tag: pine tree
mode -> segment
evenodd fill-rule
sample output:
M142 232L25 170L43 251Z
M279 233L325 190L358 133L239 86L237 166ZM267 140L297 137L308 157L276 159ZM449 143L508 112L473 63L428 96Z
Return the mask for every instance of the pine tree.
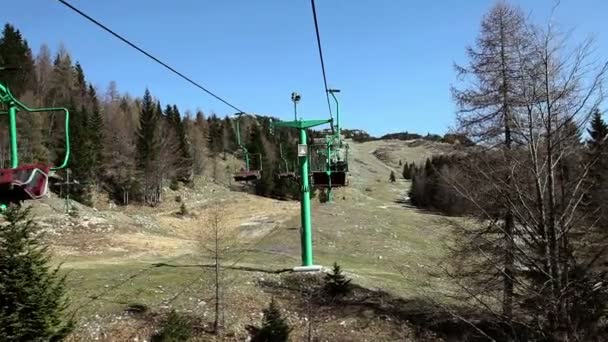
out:
M351 284L351 279L349 279L343 274L342 269L339 265L335 262L333 266L332 272L325 275L325 284L324 289L326 294L333 298L348 295L352 290Z
M79 110L72 110L70 123L71 141L71 156L69 160L69 168L72 173L72 179L78 181L81 185L75 188L73 187L70 188L70 195L78 201L86 204L90 204L90 194L88 185L92 177L93 156L91 154L91 148L90 131L88 114L83 105ZM73 108L77 108L75 104Z
M83 106L87 104L87 84L82 67L79 62L76 62L74 69L74 74L75 80L73 92L74 91L73 95L77 100L77 105Z
M215 156L224 151L224 147L223 142L223 126L221 122L218 117L214 113L207 119L208 123L208 147L211 154Z
M589 171L589 181L587 197L587 206L594 217L599 217L599 225L608 225L608 215L604 213L605 209L608 205L608 125L603 119L600 111L597 109L592 118L588 131L589 137L587 141L588 151L587 159L593 164Z
M50 258L45 247L41 246L36 226L29 216L29 209L23 210L12 206L4 214L4 218L9 223L0 228L0 341L57 341L66 337L73 327L73 322L65 316L65 312L68 304L65 295L65 277L60 276L58 268L52 268L50 264Z
M20 69L16 71L6 72L0 73L0 82L8 85L14 96L19 97L24 94L27 89L33 89L35 81L34 62L31 51L26 40L23 39L19 30L7 23L5 25L0 38L0 66L7 67L15 67Z
M229 117L225 117L223 121L223 130L222 134L223 138L223 148L224 152L234 152L237 148L236 139L236 135L235 131L232 126L232 121Z
M92 166L92 174L96 180L100 180L103 170L102 170L104 162L104 147L103 143L104 139L104 125L97 96L95 91L91 84L89 85L88 96L91 103L91 115L89 121L90 143L90 151L92 159L91 168Z
M252 339L253 342L284 342L288 341L289 335L291 330L285 319L284 319L276 302L273 297L267 309L263 309L263 321L262 326Z
M154 202L151 197L158 186L157 169L157 163L159 162L160 148L160 138L159 134L160 124L159 120L160 118L160 104L155 104L153 98L147 88L142 99L136 143L136 164L139 170L142 174L143 182L142 190L146 201Z
M403 168L402 175L404 179L408 180L412 180L415 170L415 164L413 163L410 164L406 162L405 164L404 162Z
M188 128L189 137L191 140L192 151L193 171L196 175L200 175L203 173L206 156L207 148L206 149L208 138L208 127L207 122L202 111L197 111L194 122L192 122Z
M608 124L603 120L601 112L598 110L596 110L593 115L590 124L590 128L588 129L588 133L590 137L587 141L587 144L589 148L591 153L604 153L608 151L608 132Z
M175 165L178 172L178 177L180 181L188 182L191 180L193 168L193 158L190 149L190 143L189 143L184 122L176 105L174 105L171 112L172 114L171 121L177 140L178 149L177 153L178 157Z

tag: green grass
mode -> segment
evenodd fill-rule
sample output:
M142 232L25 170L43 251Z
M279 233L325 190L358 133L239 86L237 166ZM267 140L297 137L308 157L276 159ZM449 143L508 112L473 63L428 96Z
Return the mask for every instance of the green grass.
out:
M320 205L314 200L313 213L313 231L315 263L328 267L337 261L356 283L372 288L384 289L401 296L414 296L450 286L442 281L438 266L445 256L445 243L449 237L448 231L436 216L394 203L406 193L409 182L399 181L392 184L388 182L389 171L366 150L354 148L355 158L366 162L357 167L353 162L355 181L350 188L336 191L336 203ZM82 317L120 313L128 304L139 303L158 310L170 299L171 308L193 310L205 310L199 304L201 300L208 302L213 295L210 271L196 268L150 268L151 263L167 260L155 258L133 260L116 258L116 263L109 263L106 256L68 258L63 269L68 275L68 283L73 308L82 307ZM239 264L270 269L291 267L300 265L300 248L299 217L294 217L252 246L245 246L249 251L238 253ZM237 297L263 307L265 300L252 280L263 275L244 272L230 272L232 290L239 293ZM187 256L173 263L197 263L193 256ZM235 262L233 257L225 263ZM367 193L364 188L373 188ZM91 296L100 296L92 301ZM346 202L340 199L346 195Z
M184 268L153 268L148 263L135 262L126 264L102 265L86 268L73 268L65 267L61 270L67 274L67 282L72 309L78 309L81 314L85 316L96 314L100 315L121 312L129 304L137 303L152 307L160 307L164 301L172 298L178 293L185 291L172 304L177 306L184 304L184 299L189 294L195 292L199 293L208 285L207 280L211 278L202 269Z

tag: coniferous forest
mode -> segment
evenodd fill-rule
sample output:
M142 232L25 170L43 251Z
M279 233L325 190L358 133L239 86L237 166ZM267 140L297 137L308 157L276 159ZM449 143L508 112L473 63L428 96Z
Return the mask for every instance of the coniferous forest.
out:
M97 89L88 81L81 65L74 60L67 49L61 45L54 53L46 44L34 52L16 27L6 23L0 39L0 65L17 69L1 72L0 80L8 84L13 95L30 107L65 107L70 109L69 130L71 139L71 153L69 167L72 178L80 184L72 188L72 196L84 203L90 203L93 191L98 190L108 194L115 203L138 202L152 205L162 200L162 188L168 186L187 185L217 158L240 153L236 140L235 125L236 116L221 117L213 113L194 112L179 109L175 104L167 104L153 95L153 89L142 89L141 94L133 95L121 92L114 81L104 89ZM257 159L252 159L252 167L264 169L262 180L254 185L257 195L281 198L297 198L297 187L292 182L277 179L274 175L286 167L292 168L296 160L294 144L297 135L289 129L270 129L270 117L258 116L243 116L240 121L241 138L249 153L262 155L262 166ZM56 113L52 115L20 113L18 118L19 152L22 163L43 162L57 163L64 155L64 118ZM8 135L4 124L0 144L0 162L5 166L9 159ZM280 159L279 142L284 144L284 162Z

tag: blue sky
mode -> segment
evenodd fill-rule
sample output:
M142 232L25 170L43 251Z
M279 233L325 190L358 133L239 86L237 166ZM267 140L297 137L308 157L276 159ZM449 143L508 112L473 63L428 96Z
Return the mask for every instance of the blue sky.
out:
M307 119L322 119L328 116L309 0L180 0L170 1L148 0L72 0L71 3L247 112L271 115L287 119L292 117L291 91L297 91L303 95L298 111ZM448 88L456 81L452 63L465 63L464 47L473 43L478 31L481 18L494 2L490 0L444 1L368 0L317 0L317 9L329 86L341 89L342 125L351 128L362 128L375 135L399 131L444 133L453 123L455 108ZM234 111L169 72L54 0L21 0L7 2L0 13L0 21L11 23L21 30L35 52L43 42L55 52L61 42L82 65L90 82L103 89L114 79L119 89L139 97L147 86L164 103L175 103L183 110L200 108L207 113L230 114ZM607 57L608 37L605 24L608 2L600 0L562 0L555 19L564 27L575 29L575 39L592 34L597 36L599 52ZM512 1L536 20L545 21L555 1L536 0L532 1Z

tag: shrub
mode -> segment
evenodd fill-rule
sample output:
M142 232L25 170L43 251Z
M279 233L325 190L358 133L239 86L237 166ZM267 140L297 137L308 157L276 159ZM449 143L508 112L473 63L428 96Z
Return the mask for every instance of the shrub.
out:
M179 181L175 179L176 180L172 180L169 186L170 189L174 191L178 191L180 187L180 185Z
M181 216L187 216L189 213L187 208L185 202L181 202L180 209L178 213Z
M342 272L342 268L335 262L333 266L332 272L326 274L325 278L325 282L324 289L326 294L332 298L344 296L349 294L352 290L351 283L351 279L348 279Z
M78 218L79 216L79 211L77 207L73 205L71 205L68 211L68 215L73 218Z
M152 336L151 341L154 342L175 342L186 341L190 339L192 335L192 328L189 321L186 318L179 314L173 309L169 314L162 327L159 332Z
M268 308L264 309L264 314L262 326L259 330L255 331L251 342L287 342L291 330L285 319L282 316L278 306L273 298L270 303Z

